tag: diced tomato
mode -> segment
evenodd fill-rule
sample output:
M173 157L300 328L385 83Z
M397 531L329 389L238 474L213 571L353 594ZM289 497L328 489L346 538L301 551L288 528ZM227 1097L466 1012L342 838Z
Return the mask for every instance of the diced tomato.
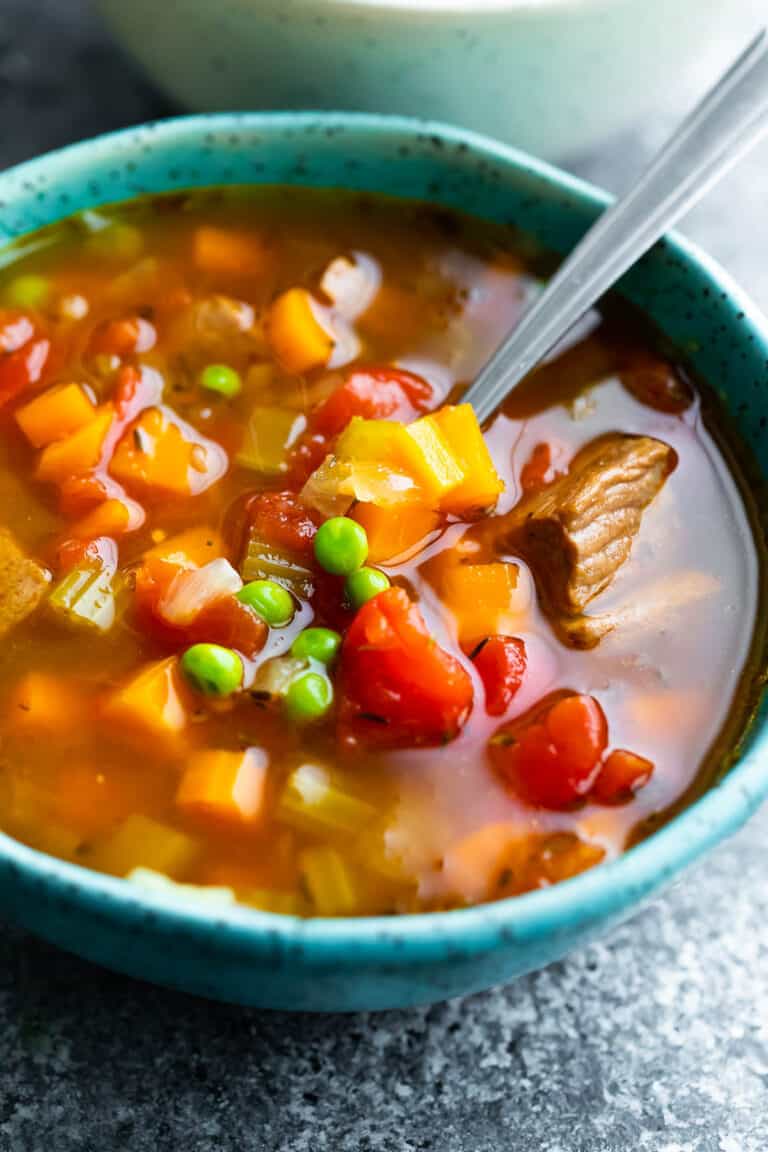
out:
M551 444L546 442L540 442L535 445L528 459L521 470L520 477L520 485L524 494L538 491L554 481L561 474L553 468L553 448Z
M497 768L521 795L531 803L547 808L558 809L569 807L588 793L597 777L608 740L607 723L600 704L591 696L574 694L561 697L526 722L495 734L490 746L491 757Z
M375 743L407 745L433 745L447 742L456 736L469 715L473 698L471 679L459 661L439 646L429 632L418 608L403 589L392 587L372 598L357 612L343 643L341 661L341 736L351 744L360 739Z
M106 354L123 358L149 351L156 344L157 334L155 328L148 320L137 316L133 316L117 320L108 321L98 326L91 337L89 351L91 355Z
M97 566L113 570L117 569L118 553L117 545L114 540L108 537L98 537L90 540L85 540L72 538L62 541L57 548L56 557L56 568L59 573L64 573L79 565L85 564L90 560Z
M337 436L355 416L371 419L391 419L407 423L429 409L433 400L433 390L427 382L417 375L390 367L355 368L340 386L312 414L310 422L312 431L329 438Z
M490 716L501 716L506 712L520 687L526 672L527 663L525 642L518 638L501 635L489 636L477 646L472 653L471 658L485 687L485 707Z
M48 361L50 350L50 340L44 338L29 341L15 351L0 357L0 405L3 405L29 387L39 382Z
M604 804L619 804L627 801L648 782L654 772L654 765L650 760L624 749L615 749L607 756L593 785L591 795L598 802Z
M9 310L0 310L0 355L10 354L17 351L32 339L35 330L32 320L23 313Z
M269 628L258 615L234 596L226 596L215 601L200 612L193 623L186 630L185 636L188 643L208 642L215 643L237 650L249 659L255 657L265 644Z
M249 499L246 506L246 518L248 526L257 536L278 548L301 553L311 553L313 540L319 523L314 513L301 503L294 492L260 492Z
M91 472L68 477L61 483L59 491L59 505L61 513L67 516L80 516L109 499L119 499L125 497L125 492L121 485L106 474Z
M117 375L113 396L113 402L119 427L123 428L137 417L143 409L158 404L162 397L162 379L158 373L130 365L123 365Z
M659 411L670 414L680 414L692 404L693 394L690 387L669 364L645 354L637 354L620 374L621 383L640 402Z

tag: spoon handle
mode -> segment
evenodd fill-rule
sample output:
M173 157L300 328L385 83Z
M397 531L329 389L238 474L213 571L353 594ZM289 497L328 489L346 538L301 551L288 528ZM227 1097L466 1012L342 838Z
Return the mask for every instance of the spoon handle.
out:
M503 399L590 307L758 140L768 126L768 32L764 28L685 120L656 157L634 188L602 214L559 268L543 292L480 373L463 399L473 405L479 421L487 420Z

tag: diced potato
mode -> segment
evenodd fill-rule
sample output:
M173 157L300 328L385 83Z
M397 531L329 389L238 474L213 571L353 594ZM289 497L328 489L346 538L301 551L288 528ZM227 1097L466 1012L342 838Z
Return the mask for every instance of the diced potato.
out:
M372 805L344 790L336 783L327 768L317 764L306 763L293 771L286 782L277 807L278 819L292 826L316 832L329 832L345 834L356 834L376 816L376 809Z
M54 588L48 600L48 606L57 616L71 624L88 627L102 633L108 632L115 622L116 610L113 582L113 572L107 568L84 565L72 569Z
M368 539L368 560L373 564L386 562L407 553L439 525L439 515L430 509L418 504L406 511L391 507L383 507L373 503L357 502L349 515L365 528Z
M269 340L276 359L285 371L294 374L301 374L328 364L334 348L334 339L322 322L320 308L309 292L302 288L292 288L280 295L271 306L267 328Z
M266 752L260 748L253 747L244 751L206 750L195 753L188 763L176 794L176 806L186 813L236 825L250 825L261 821L265 812L268 759Z
M239 466L269 475L279 474L287 469L286 455L289 449L306 427L306 417L281 407L255 406L246 426L243 442L236 458Z
M143 558L150 557L167 560L174 563L195 565L202 568L210 561L218 558L224 554L224 544L222 536L217 530L204 526L191 528L167 538L146 551Z
M23 433L34 447L41 448L51 443L65 438L86 425L93 419L95 407L91 399L78 383L69 383L47 390L17 410L15 417Z
M504 489L504 484L496 471L481 430L473 410L469 404L442 407L430 417L439 428L450 450L464 472L464 478L458 486L451 490L444 503L444 510L459 514L468 511L484 509L493 506Z
M442 578L443 602L454 617L460 642L465 644L491 634L513 632L530 604L530 588L520 580L519 567L515 563L496 562L487 564L460 564L447 568Z
M197 227L194 235L193 250L194 261L198 268L210 273L237 275L253 275L263 272L268 258L267 249L261 237L251 232L225 229L209 225Z
M408 435L416 442L422 453L424 462L424 475L427 479L421 481L430 498L444 503L449 500L449 496L466 478L465 473L435 420L428 416L412 422L406 429Z
M335 849L323 846L304 850L300 856L300 865L302 878L316 913L323 916L351 915L358 909L359 901L352 873L346 861Z
M95 845L89 863L101 870L120 876L125 876L139 867L169 876L183 874L190 866L198 853L198 847L194 839L179 830L141 814L132 814L103 841Z
M182 696L176 658L170 657L146 666L128 683L112 692L105 701L103 712L107 719L121 724L127 736L142 744L158 739L169 751L181 750L180 739L187 725L187 715Z
M72 476L93 470L101 461L105 440L114 418L114 412L110 404L99 408L89 422L64 439L53 442L43 449L38 460L36 471L37 478L43 482L60 483Z
M151 893L168 897L173 900L191 901L215 905L232 905L236 903L235 893L230 888L219 886L197 885L176 882L160 872L147 867L136 867L125 876L126 880Z

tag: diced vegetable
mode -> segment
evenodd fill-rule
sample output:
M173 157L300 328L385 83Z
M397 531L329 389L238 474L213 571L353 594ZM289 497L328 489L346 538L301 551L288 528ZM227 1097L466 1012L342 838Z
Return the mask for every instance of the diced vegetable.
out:
M136 814L128 817L104 842L95 846L89 861L102 870L118 876L124 876L139 867L170 876L182 874L189 868L198 852L198 847L194 839L174 828L141 814Z
M194 235L193 256L196 266L202 270L214 274L245 275L256 275L263 272L267 258L267 250L262 239L256 233L227 229L206 225L197 228Z
M10 531L0 527L0 637L5 635L34 612L47 592L51 577L49 572L24 553Z
M474 903L501 895L500 882L503 878L508 885L521 882L529 853L529 840L522 827L510 822L493 822L480 827L453 844L445 856L443 874L449 893L467 903Z
M216 697L223 697L231 695L238 691L242 686L244 672L242 662L238 654L232 650L216 644L208 643L198 643L187 649L180 660L180 668L189 684L197 691L207 696Z
M571 806L589 792L595 782L608 741L607 723L600 704L592 696L572 694L560 698L532 718L502 730L492 738L490 750L493 761L506 780L529 802L547 808L559 809Z
M476 642L489 632L504 633L512 630L530 604L530 594L527 585L520 585L518 565L512 563L496 562L485 564L459 564L446 568L442 578L442 593L445 606L452 614L455 621L460 641L464 646Z
M285 292L274 301L270 310L268 325L268 335L275 356L285 371L294 374L302 374L327 364L334 349L334 339L323 323L319 306L304 288L292 288Z
M40 381L48 363L51 345L49 339L42 338L28 341L15 351L0 358L0 406L13 399L28 388Z
M332 707L334 696L332 683L328 677L318 672L308 671L300 674L292 679L285 693L285 706L287 714L291 720L298 724L305 724L315 722L325 717Z
M313 514L294 492L262 492L248 500L246 511L250 527L256 535L277 549L311 554L314 537L319 523Z
M449 495L466 479L464 471L442 432L438 423L433 417L426 416L407 426L406 431L419 447L424 458L424 471L416 476L417 482L421 484L430 499L454 507Z
M332 518L321 525L314 538L314 546L315 558L323 569L335 575L348 575L362 566L367 558L368 546L365 529L355 521L345 517L340 516Z
M113 221L96 228L88 238L88 250L101 259L123 263L131 262L138 259L144 247L144 238L140 229L133 225L118 221Z
M153 324L145 318L138 316L131 316L122 319L108 321L97 328L92 337L89 347L89 354L93 356L115 356L121 359L148 352L156 345L157 333Z
M348 575L345 581L345 597L349 605L356 610L373 597L390 586L390 582L386 574L372 567L363 567Z
M262 820L265 811L268 758L263 749L253 747L243 751L207 750L196 753L188 763L176 794L176 804L184 813L235 825L250 825Z
M408 552L419 544L431 532L439 525L439 515L430 509L419 505L409 508L405 514L402 509L359 502L350 511L350 516L363 526L367 534L369 545L369 559L374 563L385 563Z
M224 545L221 535L217 530L205 526L191 528L167 538L156 544L144 553L145 558L165 559L174 562L203 568L209 561L219 558L224 553Z
M158 613L168 622L177 627L183 627L190 624L198 614L219 598L239 592L242 587L242 582L238 574L229 562L221 557L208 562L202 568L182 570L174 577L158 605Z
M306 848L301 854L300 863L302 878L317 915L325 916L352 915L358 903L354 880L348 864L338 851L329 847Z
M342 649L342 727L354 738L361 738L378 743L441 744L455 737L465 722L472 705L473 691L470 677L458 661L438 645L428 631L420 612L403 589L392 587L369 600L357 613L346 635Z
M354 319L366 311L373 301L379 288L382 277L381 269L377 262L365 254L355 252L352 259L346 256L340 256L331 261L324 271L320 285L321 289L330 299L337 310L349 319Z
M111 406L105 405L95 410L95 414L89 422L64 439L48 444L39 456L36 472L37 478L44 482L59 483L76 474L90 471L100 463L104 449L106 439L114 418L114 412Z
M410 514L411 510L420 507L418 501L423 500L423 494L412 477L403 472L391 469L382 464L369 461L342 461L330 455L309 477L301 492L302 501L324 516L331 517L345 514L356 501L378 504L400 515Z
M187 725L187 714L180 688L176 656L145 666L123 686L110 693L104 704L104 717L113 722L119 722L127 735L140 741L159 740L166 749L172 752L181 748L180 739Z
M44 308L49 300L51 292L51 283L47 277L36 274L26 274L14 278L8 285L4 294L6 302L13 307L23 309L36 310Z
M277 628L286 626L294 616L296 607L294 599L283 586L272 580L258 580L247 583L237 594L237 598L245 605L260 616L270 627Z
M655 766L649 759L623 749L615 749L606 757L593 786L591 796L601 804L619 804L627 801L650 780Z
M199 378L200 386L206 390L231 398L239 394L242 388L242 381L239 373L229 365L223 364L209 364L201 372Z
M116 612L113 584L114 574L110 569L86 564L70 571L54 588L48 600L49 608L68 623L87 627L103 633L108 632L115 622Z
M523 466L520 473L520 484L523 494L527 494L539 491L557 478L562 474L554 470L552 445L548 442L540 442L535 445L529 457Z
M251 689L254 698L275 700L283 698L287 692L290 685L297 676L307 670L307 659L290 656L279 656L266 661L258 667Z
M146 518L144 510L137 502L126 498L112 498L99 505L73 525L70 530L73 537L85 540L89 540L99 537L117 537L127 532L135 531L142 526Z
M280 821L294 827L315 833L330 832L334 834L356 835L376 816L376 810L371 804L350 792L344 785L337 781L328 769L318 764L305 763L293 771L288 778L278 803L277 814Z
M523 640L511 636L496 635L487 637L479 643L471 654L471 658L476 667L485 688L485 707L489 715L500 716L506 712L518 691L524 678L527 666L526 648Z
M146 867L135 867L124 877L127 881L155 895L167 896L171 900L187 900L220 906L232 905L237 901L233 889L220 886L184 884L174 881L162 873Z
M145 410L118 443L109 465L111 474L128 487L137 487L160 495L189 496L201 493L221 478L227 468L227 455L219 444L205 437L165 408L153 407Z
M306 426L305 416L283 408L257 405L252 411L246 427L242 445L236 457L239 466L270 475L274 475L287 470L287 452Z
M193 642L213 642L240 652L248 659L253 659L263 648L267 638L268 628L264 621L233 595L217 599L201 610L186 630L186 638Z
M452 490L444 506L446 510L459 515L464 512L484 509L493 506L504 489L504 485L497 473L473 410L467 403L456 406L446 406L436 411L432 418L439 428L450 450L464 473L464 479Z
M95 408L94 403L78 383L70 383L46 391L16 411L15 418L23 433L34 447L43 447L57 440L63 439L82 428L93 419Z
M306 599L312 592L314 585L314 577L312 571L301 562L301 557L295 553L275 547L256 535L251 534L247 541L246 549L241 565L242 578L246 583L258 580L273 580L284 586L298 599Z

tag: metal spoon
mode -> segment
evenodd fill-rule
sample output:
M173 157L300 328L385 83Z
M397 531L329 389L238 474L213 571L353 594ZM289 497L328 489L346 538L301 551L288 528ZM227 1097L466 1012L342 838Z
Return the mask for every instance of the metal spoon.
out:
M480 373L463 398L472 405L481 423L488 418L512 389L525 377L568 330L683 214L755 144L768 127L768 31L764 28L686 119L656 157L634 188L600 216L560 267L543 292Z

